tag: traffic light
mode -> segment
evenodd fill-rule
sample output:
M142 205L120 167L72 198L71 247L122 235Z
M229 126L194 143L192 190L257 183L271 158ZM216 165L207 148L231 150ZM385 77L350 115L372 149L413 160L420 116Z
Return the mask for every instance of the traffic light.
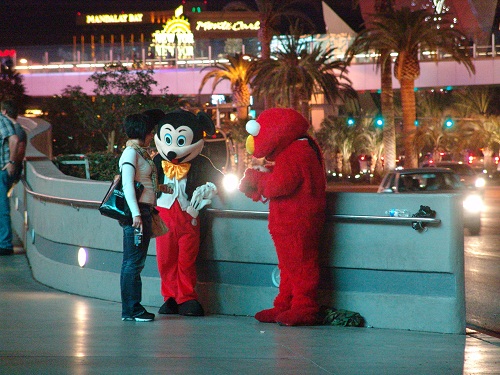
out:
M354 117L350 116L346 118L346 124L350 127L355 125L356 121Z
M380 128L382 128L384 125L384 120L382 116L377 116L375 119L375 127Z
M444 127L447 129L449 129L453 127L454 125L454 121L451 117L447 117L444 122Z

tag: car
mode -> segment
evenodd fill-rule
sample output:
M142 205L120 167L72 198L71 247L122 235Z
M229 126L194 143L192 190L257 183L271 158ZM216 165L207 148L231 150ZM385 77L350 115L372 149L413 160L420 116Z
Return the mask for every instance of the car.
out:
M397 169L386 174L380 184L377 193L451 193L455 192L462 193L464 197L463 203L464 211L464 225L471 235L479 235L481 227L481 214L483 206L483 201L482 196L477 190L467 188L461 180L458 174L448 168L442 168L436 167L430 168L405 169Z
M478 191L482 193L486 183L485 179L478 174L474 168L469 165L460 162L446 161L431 163L424 163L423 168L430 167L449 168L455 172L459 176L461 180L467 188Z

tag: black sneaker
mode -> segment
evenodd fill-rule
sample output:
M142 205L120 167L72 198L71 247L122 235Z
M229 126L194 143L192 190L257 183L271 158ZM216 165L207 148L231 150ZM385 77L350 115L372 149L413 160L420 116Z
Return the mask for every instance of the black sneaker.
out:
M178 305L179 310L179 314L185 316L204 316L204 310L200 303L196 300L190 300Z
M140 314L134 317L122 317L122 321L129 321L146 322L153 321L155 317L155 314L145 311Z
M14 253L13 249L8 249L0 248L0 256L6 256L13 255Z
M178 305L173 297L169 297L160 308L158 312L160 314L178 314L179 312Z

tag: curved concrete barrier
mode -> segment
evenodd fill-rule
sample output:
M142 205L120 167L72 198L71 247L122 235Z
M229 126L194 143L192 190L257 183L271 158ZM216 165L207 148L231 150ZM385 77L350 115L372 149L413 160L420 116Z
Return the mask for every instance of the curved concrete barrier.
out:
M379 328L404 329L448 333L465 333L465 311L463 233L461 201L459 195L443 194L388 195L369 193L329 193L328 198L329 221L325 229L322 248L321 302L327 306L357 311L365 318L367 325ZM54 288L72 293L120 302L119 284L122 232L117 222L100 215L96 208L110 183L84 180L65 176L39 151L34 148L32 142L28 149L26 167L26 184L17 184L11 196L13 228L22 238L35 279ZM207 228L198 262L200 300L210 313L252 315L261 309L270 307L277 292L279 277L276 254L267 228L267 205L250 201L237 191L217 198L207 213ZM152 240L143 274L143 301L145 305L158 306L163 304L155 256L155 241ZM412 219L385 218L385 211L391 208L405 208L415 213L421 205L428 205L438 213L437 221L429 224L427 232L417 232L411 228ZM81 247L86 250L88 259L84 268L78 265L78 252ZM42 136L45 131L29 133L30 139ZM36 128L48 130L47 124L39 121Z

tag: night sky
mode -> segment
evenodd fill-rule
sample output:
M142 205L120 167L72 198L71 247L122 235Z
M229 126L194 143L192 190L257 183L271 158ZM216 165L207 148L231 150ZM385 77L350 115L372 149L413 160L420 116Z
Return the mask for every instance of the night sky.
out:
M118 13L124 10L132 12L137 11L159 10L164 9L165 0L139 0L133 1L123 0L2 0L2 7L4 11L0 11L0 46L40 45L49 44L71 44L73 35L77 33L76 17L77 12L86 13ZM180 1L170 1L170 3L180 3Z
M37 45L71 44L73 40L73 35L78 35L78 28L76 24L76 12L87 13L111 13L148 11L174 9L181 4L182 0L52 0L2 0L0 14L0 49L11 48L16 46ZM313 17L321 17L321 0L311 0L305 10ZM208 0L208 10L216 11L220 9L232 0ZM252 7L256 4L251 0L238 0ZM309 4L317 2L316 13ZM318 23L322 24L322 18Z

